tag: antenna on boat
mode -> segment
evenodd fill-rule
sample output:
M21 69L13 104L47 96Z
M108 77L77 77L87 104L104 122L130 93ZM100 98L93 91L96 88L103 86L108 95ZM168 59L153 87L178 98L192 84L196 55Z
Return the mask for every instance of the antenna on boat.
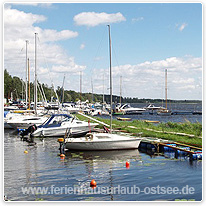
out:
M111 38L110 29L110 25L106 25L108 26L109 36L109 49L110 63L110 133L112 133L112 70L111 55Z

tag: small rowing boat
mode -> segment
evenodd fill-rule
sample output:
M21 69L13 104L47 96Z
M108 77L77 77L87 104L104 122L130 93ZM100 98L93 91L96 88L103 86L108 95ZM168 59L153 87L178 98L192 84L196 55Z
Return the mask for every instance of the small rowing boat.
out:
M142 121L150 123L159 123L161 121L149 120L142 120Z
M131 118L127 118L117 117L117 120L124 121L131 121L132 119Z

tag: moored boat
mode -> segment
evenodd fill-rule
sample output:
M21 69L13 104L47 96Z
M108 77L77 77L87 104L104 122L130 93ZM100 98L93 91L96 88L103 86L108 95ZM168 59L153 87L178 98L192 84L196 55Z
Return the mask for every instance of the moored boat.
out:
M110 112L110 130L106 129L107 133L88 133L86 137L78 138L67 138L63 141L65 141L65 146L67 149L74 150L89 150L93 151L98 150L112 150L133 149L137 149L142 139L143 138L137 137L126 136L125 134L116 134L112 133L112 112ZM110 60L110 107L112 111L112 79L111 74L112 76L111 55L111 42L110 29L110 25L108 25L109 31L109 40Z
M89 133L85 136L87 137L77 138L69 138L65 140L66 148L66 149L75 150L94 150L92 151L101 150L113 150L132 149L137 149L142 139L137 137L125 136L125 134L123 135L119 134L103 133Z
M78 120L78 119L67 114L53 114L52 116L45 121L42 125L38 126L36 130L30 134L35 137L40 136L53 137L57 137L64 136L67 131L71 129L71 136L76 136L74 137L86 135L85 134L94 130L94 127L98 125L97 123L92 123Z

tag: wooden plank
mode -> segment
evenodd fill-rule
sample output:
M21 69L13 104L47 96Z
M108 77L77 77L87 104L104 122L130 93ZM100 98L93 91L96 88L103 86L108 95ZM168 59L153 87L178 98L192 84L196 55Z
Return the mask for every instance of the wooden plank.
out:
M183 151L191 154L195 154L195 152L186 150L181 148L169 145L168 145L164 143L160 143L162 142L158 143L163 146L164 146L177 150Z

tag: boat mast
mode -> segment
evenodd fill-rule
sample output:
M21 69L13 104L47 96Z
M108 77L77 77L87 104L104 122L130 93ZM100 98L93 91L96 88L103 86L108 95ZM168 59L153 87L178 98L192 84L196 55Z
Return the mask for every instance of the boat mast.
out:
M82 71L80 71L80 108L81 110L81 106L82 92Z
M27 65L28 67L27 60L27 50L28 40L26 40L26 93L25 97L26 107L27 109L28 95L28 82L27 78L28 74L28 69Z
M62 88L62 105L64 102L64 86L65 78L65 74L64 74Z
M35 115L37 115L37 37L38 33L35 33L35 79L34 86L35 84L34 101L35 99L34 103Z
M122 76L120 76L120 105L121 107L121 103L122 93Z
M29 61L29 57L28 59L28 108L30 111L30 72Z
M112 133L112 66L111 59L112 61L111 56L111 38L110 29L110 25L108 25L109 37L109 49L110 63L110 133Z
M165 69L165 96L166 106L166 110L167 108L167 69Z
M105 101L105 98L104 95L105 97L104 92L104 78L105 80L104 71L103 74L103 105Z
M91 76L91 81L92 93L92 99L91 103L93 103L93 80Z

